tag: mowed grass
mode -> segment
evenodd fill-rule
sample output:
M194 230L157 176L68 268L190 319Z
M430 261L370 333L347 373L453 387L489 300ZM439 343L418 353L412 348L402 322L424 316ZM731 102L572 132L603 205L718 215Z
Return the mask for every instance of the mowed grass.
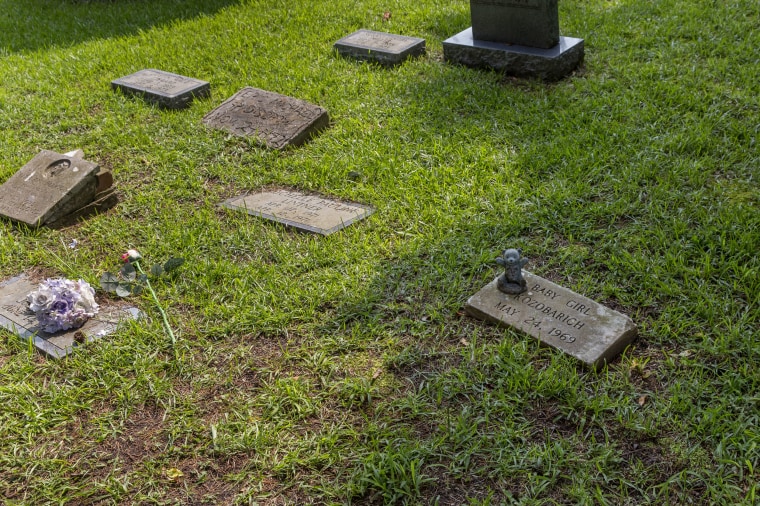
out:
M137 247L151 264L179 254L189 261L175 278L154 284L179 339L173 351L149 297L131 299L149 316L63 360L47 360L6 330L0 334L0 501L6 504L437 504L441 505L646 504L758 504L760 454L760 212L760 103L760 5L755 0L561 1L561 33L587 41L584 67L556 84L517 79L443 63L441 41L469 26L468 2L177 0L144 1L0 0L0 183L43 148L64 152L76 148L114 173L121 203L112 210L65 229L27 230L0 221L0 280L27 270L97 282L102 272L115 269L124 250ZM463 303L499 272L493 259L509 246L522 248L530 270L627 314L639 325L640 336L620 357L596 372L516 331L499 329L463 315ZM304 146L278 153L201 125L202 116L246 85L305 99L330 111L331 127ZM266 187L289 187L374 206L375 215L326 238L217 208L228 197ZM165 111L110 90L110 81L144 68L156 68L210 81L213 94L184 111ZM428 54L391 70L339 58L331 51L334 41L361 27L426 38Z

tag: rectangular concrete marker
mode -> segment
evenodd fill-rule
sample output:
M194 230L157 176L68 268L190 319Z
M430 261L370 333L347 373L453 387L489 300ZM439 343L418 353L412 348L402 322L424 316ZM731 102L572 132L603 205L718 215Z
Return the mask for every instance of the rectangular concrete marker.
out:
M298 99L251 87L245 87L204 117L202 122L211 127L225 130L235 135L255 138L267 147L273 149L282 149L291 145L296 146L304 143L312 136L329 125L329 117L327 111L323 108Z
M349 203L328 199L291 190L272 190L230 199L221 205L229 209L245 211L250 214L275 221L304 230L324 235L328 235L370 215L374 211L370 207L354 203Z
M202 98L210 95L210 86L208 82L155 69L144 69L133 74L111 81L112 89L120 89L123 93L141 96L146 100L166 108L177 109L188 107L194 97Z
M559 349L573 356L589 366L600 365L618 355L637 336L637 327L627 316L527 271L523 270L523 276L527 283L528 290L518 295L509 295L499 291L495 280L471 297L466 304L466 311L474 317L500 325L519 329L537 338L543 343Z
M135 307L126 307L101 305L100 310L97 315L86 322L82 327L52 334L39 330L37 320L33 312L28 308L27 294L37 289L38 285L31 282L27 275L23 274L0 283L0 327L4 328L25 340L32 340L35 347L50 357L55 358L61 358L71 353L77 342L77 333L81 332L82 339L89 342L100 338L113 332L121 320L138 318L141 314Z
M34 227L53 223L93 203L101 193L108 191L112 182L110 172L100 170L98 164L82 159L75 151L74 156L43 150L0 186L0 216Z
M361 29L337 41L334 46L338 53L344 56L361 60L374 61L381 64L390 66L399 64L409 57L425 54L425 39Z

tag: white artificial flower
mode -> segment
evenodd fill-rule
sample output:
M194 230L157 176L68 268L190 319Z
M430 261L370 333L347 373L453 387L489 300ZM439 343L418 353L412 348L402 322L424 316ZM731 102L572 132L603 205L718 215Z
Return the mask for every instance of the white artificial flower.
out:
M39 289L28 294L27 299L30 309L35 312L48 310L49 308L55 300L55 296L54 292L42 284Z

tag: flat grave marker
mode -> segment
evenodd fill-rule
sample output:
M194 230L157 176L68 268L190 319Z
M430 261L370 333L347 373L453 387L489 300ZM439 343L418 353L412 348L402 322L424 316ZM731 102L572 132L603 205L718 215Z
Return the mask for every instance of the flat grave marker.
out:
M79 150L64 154L43 150L0 186L0 216L33 227L51 225L72 215L78 215L93 205L105 200L112 202L113 191L111 187L113 180L110 171L102 171L98 164L82 159L83 153Z
M291 146L297 146L307 141L311 136L324 129L329 125L329 117L327 111L323 108L302 100L251 87L247 87L242 89L204 117L203 122L210 127L224 130L238 136L253 137L267 147L273 149L281 149Z
M111 81L111 88L121 90L124 94L141 96L147 101L169 109L181 109L189 106L194 97L201 98L209 96L210 92L210 86L208 82L155 69L144 69L130 75Z
M337 52L343 56L366 61L374 61L382 65L391 66L399 64L408 58L425 54L425 39L361 29L337 41L334 46Z
M113 332L120 321L128 319L135 319L141 316L140 311L134 307L101 305L98 313L81 327L51 334L40 330L36 316L29 308L27 297L29 293L37 289L38 285L32 282L26 274L22 274L0 283L0 327L14 333L24 340L32 340L35 347L46 355L52 358L61 358L71 353L78 342L84 341L89 342L100 338Z
M522 269L522 274L527 284L527 291L519 294L508 294L497 289L498 277L467 300L465 307L467 312L474 317L503 326L515 328L537 338L543 343L565 352L580 360L588 366L595 367L617 356L637 336L637 327L628 317L559 285Z
M371 207L354 203L348 203L307 194L296 191L281 189L261 192L245 196L236 197L228 200L221 204L223 207L244 212L303 230L324 235L329 235L347 226L356 221L366 218L374 212Z

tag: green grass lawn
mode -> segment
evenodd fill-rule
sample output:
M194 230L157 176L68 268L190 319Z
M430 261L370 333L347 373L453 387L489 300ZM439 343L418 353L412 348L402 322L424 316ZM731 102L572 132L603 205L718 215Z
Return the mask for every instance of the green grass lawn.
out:
M0 504L320 504L521 505L760 504L760 168L760 4L755 0L563 0L560 4L561 34L586 39L584 67L560 82L549 84L443 64L441 41L469 26L469 2L377 0L118 0L0 0L0 183L6 180L43 148L63 152L77 148L114 174L120 202L114 209L67 228L27 230L0 221L0 280L25 271L97 281L103 271L117 269L122 251L137 247L151 264L179 254L188 260L175 278L153 284L178 338L174 351L148 295L130 299L149 316L59 362L44 358L8 331L0 331ZM463 315L464 302L499 272L494 260L504 247L519 247L530 260L529 270L631 316L640 335L622 356L597 372L517 331L500 329ZM277 152L203 126L202 116L246 85L310 101L329 110L332 126L303 147ZM374 206L375 215L326 238L216 207L224 199L265 187L288 187ZM156 68L210 81L212 94L183 111L165 111L110 90L110 81L145 68ZM426 38L428 54L391 70L343 59L332 53L333 42L361 27Z

